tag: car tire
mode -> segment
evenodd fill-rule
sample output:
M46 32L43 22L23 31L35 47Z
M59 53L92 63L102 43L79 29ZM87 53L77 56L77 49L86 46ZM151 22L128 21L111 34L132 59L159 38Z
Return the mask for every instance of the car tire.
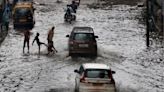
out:
M72 59L76 59L77 57L77 55L75 54L69 53L69 57L70 55Z
M95 54L94 52L93 56L97 57L97 46L95 46Z
M70 54L71 58L75 58L76 56L72 54L71 56Z
M34 24L35 24L34 22L31 26L31 29L34 28Z
M18 28L16 27L18 26L14 24L14 29Z
M92 56L97 57L97 52Z

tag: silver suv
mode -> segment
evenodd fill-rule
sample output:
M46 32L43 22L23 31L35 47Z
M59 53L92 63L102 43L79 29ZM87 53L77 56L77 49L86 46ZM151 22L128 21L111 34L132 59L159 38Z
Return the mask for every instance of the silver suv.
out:
M104 64L90 63L84 63L86 64L82 64L78 70L74 70L75 73L77 73L75 80L75 92L116 92L115 82L112 74L116 73L114 72L116 71L112 71L109 66Z

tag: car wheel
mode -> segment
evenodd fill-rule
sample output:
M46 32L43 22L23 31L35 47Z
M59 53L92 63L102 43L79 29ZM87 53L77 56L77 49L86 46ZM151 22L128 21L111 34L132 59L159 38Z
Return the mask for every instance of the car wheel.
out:
M70 58L75 58L77 57L73 54L69 55L72 57Z
M78 56L75 54L69 54L73 60L76 60Z
M17 27L14 23L14 29L18 28Z
M97 46L95 46L95 50L93 56L97 57Z
M97 50L94 55L96 58L97 56Z

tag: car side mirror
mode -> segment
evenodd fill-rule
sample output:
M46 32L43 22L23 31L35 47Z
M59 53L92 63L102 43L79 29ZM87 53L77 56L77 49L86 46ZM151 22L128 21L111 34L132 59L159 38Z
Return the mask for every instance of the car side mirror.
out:
M98 38L98 36L95 36L95 38Z
M73 71L76 73L80 73L79 72L77 69Z
M66 35L66 37L69 37L69 35Z
M114 74L117 73L115 71L111 71L113 75Z

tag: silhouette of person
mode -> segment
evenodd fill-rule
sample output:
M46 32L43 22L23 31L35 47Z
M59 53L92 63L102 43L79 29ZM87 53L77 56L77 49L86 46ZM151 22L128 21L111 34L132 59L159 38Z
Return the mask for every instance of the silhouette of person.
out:
M49 30L47 38L48 44L51 40L52 41L54 35L54 31L55 27L54 26Z
M24 54L24 49L26 45L27 42L28 54L29 52L29 45L30 35L30 31L28 30L24 32L24 41L23 48L23 52Z
M46 44L42 42L40 42L39 37L39 35L41 34L37 33L32 43L33 46L33 44L36 40L36 42L38 46L38 50L39 48L38 52L40 55L40 48L43 43L46 47Z

